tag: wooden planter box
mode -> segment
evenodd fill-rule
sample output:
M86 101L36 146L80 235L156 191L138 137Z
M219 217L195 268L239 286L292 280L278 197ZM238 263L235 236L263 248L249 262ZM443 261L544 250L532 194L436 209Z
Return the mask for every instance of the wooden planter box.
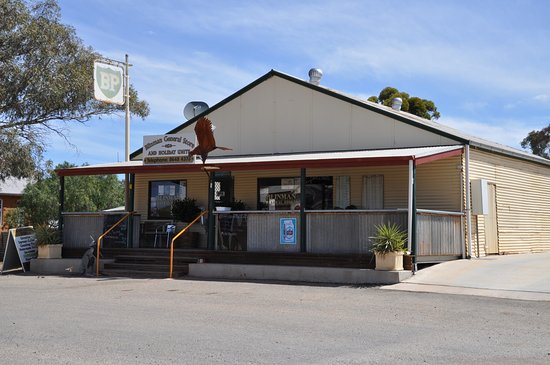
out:
M38 248L38 258L54 259L58 259L62 258L62 244L55 244L51 245L39 245Z
M376 259L376 265L375 269L385 271L403 271L403 260L404 252L389 252L384 254L375 253Z

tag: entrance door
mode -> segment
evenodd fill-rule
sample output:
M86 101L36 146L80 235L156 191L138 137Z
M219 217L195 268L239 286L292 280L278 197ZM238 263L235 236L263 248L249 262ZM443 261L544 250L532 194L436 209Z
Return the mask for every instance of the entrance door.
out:
M498 237L498 225L497 216L496 193L496 184L488 184L488 195L489 213L485 217L485 230L486 252L488 254L499 254Z
M215 175L214 188L214 200L216 206L228 206L233 200L233 179L230 173L218 173Z

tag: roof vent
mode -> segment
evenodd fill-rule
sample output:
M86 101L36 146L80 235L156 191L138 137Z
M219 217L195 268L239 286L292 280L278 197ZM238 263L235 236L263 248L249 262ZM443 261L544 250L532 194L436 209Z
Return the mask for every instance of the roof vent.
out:
M392 100L392 109L397 110L397 111L401 110L402 104L402 99L398 97L397 97Z
M322 70L318 68L314 68L310 69L308 74L310 78L309 82L312 84L317 85L321 84L320 83L321 77L322 79L323 74Z

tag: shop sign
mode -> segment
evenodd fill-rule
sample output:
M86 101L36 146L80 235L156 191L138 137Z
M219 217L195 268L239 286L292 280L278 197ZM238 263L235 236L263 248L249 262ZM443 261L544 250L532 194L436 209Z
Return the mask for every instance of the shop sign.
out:
M123 67L97 61L94 64L94 98L97 100L120 105L124 104L123 86L124 74Z
M280 218L280 244L292 244L292 245L296 244L296 218Z
M189 152L195 147L195 135L191 133L187 133L185 134L173 134L163 135L143 136L143 161L144 165L159 164L169 164L190 163L194 163L195 159L195 156L189 156Z
M17 269L21 267L26 271L26 264L37 257L38 252L36 242L36 237L32 227L20 227L22 228L10 229L8 235L8 239L4 255L2 271Z

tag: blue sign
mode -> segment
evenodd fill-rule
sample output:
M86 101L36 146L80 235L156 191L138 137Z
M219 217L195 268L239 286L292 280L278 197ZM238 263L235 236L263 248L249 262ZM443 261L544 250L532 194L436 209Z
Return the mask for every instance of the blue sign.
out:
M296 244L296 218L280 218L280 244Z

